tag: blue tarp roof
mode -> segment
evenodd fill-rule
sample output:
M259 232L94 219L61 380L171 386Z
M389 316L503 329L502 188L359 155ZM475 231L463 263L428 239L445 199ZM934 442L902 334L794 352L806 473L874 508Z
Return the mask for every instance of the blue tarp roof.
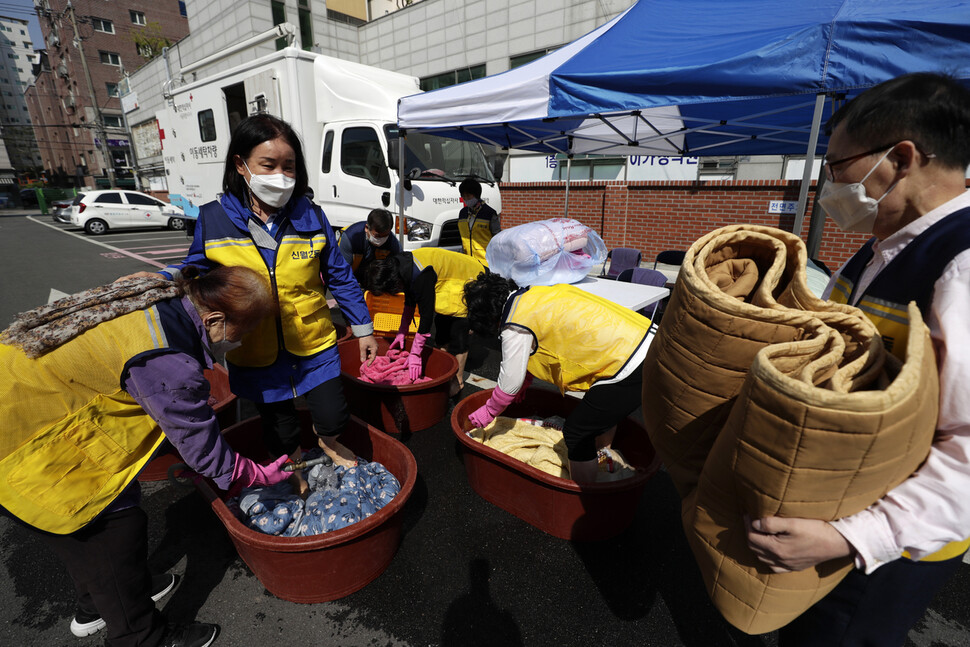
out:
M401 99L398 110L400 126L515 148L554 153L735 155L746 154L806 154L817 94L826 94L822 123L844 99L885 80L914 71L944 72L970 81L970 2L875 0L814 0L807 2L768 0L642 0L599 29L532 63L498 75ZM825 151L824 135L816 151Z

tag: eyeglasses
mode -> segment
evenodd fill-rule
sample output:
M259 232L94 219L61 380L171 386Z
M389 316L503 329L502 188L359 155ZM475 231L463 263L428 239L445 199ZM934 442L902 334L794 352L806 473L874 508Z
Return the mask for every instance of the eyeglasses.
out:
M834 167L846 163L883 151L897 144L887 144L868 151L833 161L828 161L823 159L823 164L825 168L826 178L830 181L834 181Z

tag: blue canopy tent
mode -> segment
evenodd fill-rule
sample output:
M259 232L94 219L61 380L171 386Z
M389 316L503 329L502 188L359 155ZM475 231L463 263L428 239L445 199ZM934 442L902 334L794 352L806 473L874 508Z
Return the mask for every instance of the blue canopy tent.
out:
M867 88L910 71L945 72L970 83L970 1L816 0L809 2L694 0L642 0L593 32L532 63L501 74L399 100L398 119L401 130L417 130L499 146L555 154L710 155L807 154L794 231L801 232L814 157L827 146L819 127L844 100Z

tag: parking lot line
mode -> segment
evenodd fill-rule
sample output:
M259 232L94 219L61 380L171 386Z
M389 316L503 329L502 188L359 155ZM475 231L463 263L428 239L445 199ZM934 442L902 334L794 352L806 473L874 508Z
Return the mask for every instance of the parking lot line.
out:
M93 240L89 237L72 232L43 221L33 216L26 216L26 219L53 229L61 232L92 244L98 245L114 252L119 253L157 268L164 268L166 265L140 255L132 253L124 249L120 248L95 240Z

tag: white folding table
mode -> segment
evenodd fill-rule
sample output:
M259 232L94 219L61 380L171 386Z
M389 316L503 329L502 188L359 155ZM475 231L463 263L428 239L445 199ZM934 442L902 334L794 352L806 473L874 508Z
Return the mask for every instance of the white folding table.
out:
M634 310L639 310L668 296L670 292L668 288L652 286L595 277L587 277L583 280L572 284L577 287Z

